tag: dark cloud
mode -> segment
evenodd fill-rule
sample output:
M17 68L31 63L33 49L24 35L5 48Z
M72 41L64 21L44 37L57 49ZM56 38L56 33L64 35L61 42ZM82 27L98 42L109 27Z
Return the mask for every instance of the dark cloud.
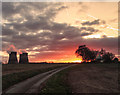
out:
M4 18L11 16L18 13L20 9L16 9L13 3L11 2L7 3L2 3L2 14Z
M69 7L67 6L62 6L57 10L61 10L67 8Z
M110 49L118 48L118 38L117 37L113 38L109 38L105 37L104 38L96 39L89 39L89 41L87 40L85 41L89 43L86 44L90 45L90 44L94 46L92 47L101 48L103 47L104 48L109 48L110 46Z
M98 19L96 20L89 22L91 21L87 21L80 24L84 25L88 25L89 26L94 25L105 24L107 22L103 21L102 21Z
M3 2L2 5L2 13L4 18L7 18L15 15L16 14L22 13L21 14L21 16L24 16L26 18L32 17L34 16L31 16L35 14L31 13L31 11L35 11L39 13L41 13L45 11L46 12L45 10L48 8L53 7L53 6L56 7L56 6L62 4L60 3L50 3L40 2L38 3L34 2L36 3L32 2L23 2L19 3L13 2ZM32 15L29 15L30 12ZM51 13L50 11L51 15L53 12ZM59 8L58 10L60 10ZM63 6L62 7L63 9Z
M2 30L2 34L3 36L7 36L14 35L16 32L14 30L5 28L3 26ZM4 31L4 32L3 33L3 31Z
M83 32L83 30L88 31L89 31L92 33L100 31L97 29L92 28L94 27L82 27L80 28Z
M85 34L85 32L80 35L82 36L87 36L92 34L93 33L88 33L86 32Z

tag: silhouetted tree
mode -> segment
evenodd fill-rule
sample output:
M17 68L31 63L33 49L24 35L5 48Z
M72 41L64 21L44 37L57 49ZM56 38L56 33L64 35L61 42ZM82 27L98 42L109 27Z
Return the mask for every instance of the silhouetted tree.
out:
M91 50L90 58L92 62L93 61L95 60L98 53L98 51Z
M85 46L87 45L83 45L79 46L75 53L77 56L82 56L82 60L86 62L88 61L92 61L95 60L96 56L98 51L91 50L87 47Z
M101 47L101 51L99 53L102 55L104 55L106 51L102 48Z
M99 60L103 60L105 62L112 62L113 60L113 59L117 61L118 61L118 59L114 57L116 56L112 53L108 52L106 52L102 47L100 51L97 51L91 50L87 47L85 46L87 45L82 45L80 46L79 46L75 53L77 56L82 56L82 60L86 62L89 61L94 61L95 60L97 55L98 55L99 53L102 58Z
M101 50L99 53L101 54L102 58L103 61L104 59L104 62L112 62L114 57L116 56L112 53L108 52L105 52L107 51L102 48L101 49Z
M107 52L105 52L102 57L105 63L106 62L112 62L112 61L115 56L114 54Z
M113 61L113 62L118 63L119 59L118 61L118 58L115 57Z

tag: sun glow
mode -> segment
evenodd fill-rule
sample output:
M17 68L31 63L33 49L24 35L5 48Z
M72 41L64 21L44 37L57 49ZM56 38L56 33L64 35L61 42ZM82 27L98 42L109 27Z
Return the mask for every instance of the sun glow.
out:
M81 60L76 60L72 62L77 62L81 63L83 61Z

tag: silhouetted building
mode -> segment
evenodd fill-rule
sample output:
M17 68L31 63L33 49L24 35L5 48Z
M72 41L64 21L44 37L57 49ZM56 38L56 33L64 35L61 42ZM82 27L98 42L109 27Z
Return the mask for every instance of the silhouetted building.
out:
M24 64L29 63L28 58L28 53L24 53L20 54L20 55L19 59L20 57L19 62L20 64Z
M96 57L96 61L99 62L103 62L104 61L101 54L99 52Z
M17 56L17 52L11 52L9 55L9 59L8 64L18 64Z

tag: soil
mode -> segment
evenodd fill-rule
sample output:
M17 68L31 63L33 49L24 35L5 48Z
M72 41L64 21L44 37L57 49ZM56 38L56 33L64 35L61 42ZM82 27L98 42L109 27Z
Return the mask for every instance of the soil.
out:
M76 94L79 93L115 93L119 92L118 87L118 64L80 64L80 65L74 68L69 72L68 77L68 81L72 90L72 93Z

